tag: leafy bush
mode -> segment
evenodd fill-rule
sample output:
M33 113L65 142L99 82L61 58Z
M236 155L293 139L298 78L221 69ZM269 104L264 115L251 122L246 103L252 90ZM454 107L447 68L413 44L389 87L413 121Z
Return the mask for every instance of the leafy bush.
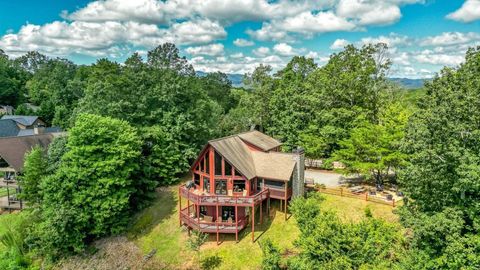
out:
M260 243L260 245L262 249L263 254L262 267L263 270L277 270L281 269L280 266L281 255L279 250L278 249L272 242L270 239L266 239Z
M221 265L222 261L221 257L217 255L212 255L214 256L209 256L201 259L200 264L202 270L212 270L217 268Z
M187 243L190 249L194 251L199 251L200 247L205 243L209 235L196 230L193 230L190 236L187 241Z

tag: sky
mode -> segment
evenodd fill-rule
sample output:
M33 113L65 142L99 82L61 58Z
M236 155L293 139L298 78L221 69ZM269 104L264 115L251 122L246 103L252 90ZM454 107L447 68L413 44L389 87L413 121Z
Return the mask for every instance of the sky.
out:
M99 1L69 0L24 0L20 1L0 0L0 48L12 57L17 57L28 51L36 50L49 56L67 58L79 64L90 64L101 58L107 58L121 62L136 51L145 58L148 50L166 42L173 42L179 47L181 54L187 57L197 70L207 72L221 71L227 73L243 74L251 71L260 64L271 65L274 70L282 69L294 55L302 55L313 58L320 65L325 64L332 53L338 53L348 44L359 46L370 43L384 42L389 46L389 56L393 62L389 77L430 78L444 66L455 67L463 61L466 50L470 47L480 45L480 0L275 0L103 0Z

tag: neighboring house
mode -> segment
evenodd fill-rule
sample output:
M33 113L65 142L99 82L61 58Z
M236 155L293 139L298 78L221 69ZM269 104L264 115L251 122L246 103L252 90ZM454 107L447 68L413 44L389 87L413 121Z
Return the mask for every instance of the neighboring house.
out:
M187 205L183 209L180 199L180 225L186 225L189 229L194 229L206 233L217 233L217 244L220 233L234 233L238 242L238 232L245 228L251 219L252 229L252 240L254 239L255 209L258 205L260 209L260 222L263 222L263 209L269 211L270 199L279 200L287 218L287 203L292 197L303 196L304 180L304 153L301 149L293 153L280 153L281 142L258 131L252 131L244 133L209 141L191 167L192 181L179 188L179 195L187 200Z
M21 188L17 182L16 178L23 168L24 156L28 152L36 145L46 148L54 138L63 134L60 128L56 127L44 127L44 122L35 116L14 116L10 117L5 115L0 120L0 188L6 188L6 196L0 197L0 208L5 209L22 209L24 205L22 201L17 198L16 194L21 193Z
M11 106L7 105L0 105L0 115L12 115L14 110L15 109Z
M46 126L44 121L42 120L37 116L32 116L12 115L6 115L2 116L1 120L11 120L15 121L19 128L22 129L32 129L38 127L44 127Z

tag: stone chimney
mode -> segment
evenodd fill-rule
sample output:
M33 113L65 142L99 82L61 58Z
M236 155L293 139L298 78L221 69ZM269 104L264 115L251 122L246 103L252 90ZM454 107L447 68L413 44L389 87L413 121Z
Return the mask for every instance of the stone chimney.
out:
M44 134L45 130L45 128L43 127L35 127L33 128L34 132L35 135Z
M304 149L300 147L298 147L292 152L295 154L294 157L296 164L293 174L292 191L292 198L295 198L300 196L304 196L304 187L305 183L304 179L305 173L305 158Z

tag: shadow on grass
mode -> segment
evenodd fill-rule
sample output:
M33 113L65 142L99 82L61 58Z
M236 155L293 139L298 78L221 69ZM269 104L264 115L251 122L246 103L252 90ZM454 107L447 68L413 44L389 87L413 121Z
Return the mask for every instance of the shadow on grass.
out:
M127 232L127 237L130 239L137 238L150 233L153 228L157 225L163 221L168 219L174 214L176 214L176 210L178 201L177 194L174 192L173 187L161 187L156 189L156 197L153 201L151 205L134 216L132 223Z

